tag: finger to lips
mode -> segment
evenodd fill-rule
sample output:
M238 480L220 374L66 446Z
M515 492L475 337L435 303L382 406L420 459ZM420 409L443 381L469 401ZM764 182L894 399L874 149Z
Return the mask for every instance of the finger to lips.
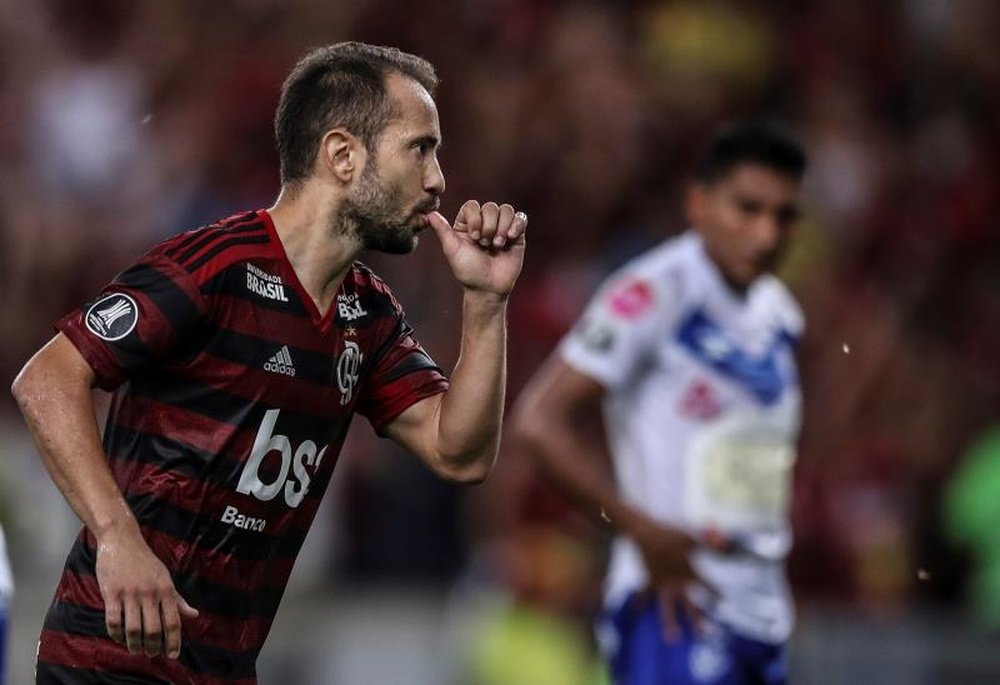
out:
M481 209L482 221L482 228L479 240L480 245L487 248L492 242L497 231L500 212L498 205L494 202L488 202L483 204Z
M503 247L506 243L508 239L510 231L513 226L513 222L515 215L513 207L509 204L504 203L499 208L498 228L493 240L493 247Z

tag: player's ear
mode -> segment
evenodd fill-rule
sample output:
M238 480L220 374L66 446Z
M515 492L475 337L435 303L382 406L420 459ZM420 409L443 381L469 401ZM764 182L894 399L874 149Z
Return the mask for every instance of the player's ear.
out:
M364 146L358 138L343 128L335 128L326 133L321 142L318 161L326 171L345 184L349 184L364 165L366 155Z

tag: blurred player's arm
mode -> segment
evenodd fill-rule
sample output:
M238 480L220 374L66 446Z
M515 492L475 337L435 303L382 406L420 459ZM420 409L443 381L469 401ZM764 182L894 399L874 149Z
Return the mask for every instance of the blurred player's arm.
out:
M677 631L672 608L674 602L683 602L696 619L700 611L688 602L682 587L696 578L687 557L697 543L684 532L660 524L621 498L610 470L610 456L605 442L592 439L593 431L587 428L603 420L600 406L607 390L597 380L575 369L554 354L540 369L522 393L512 415L516 449L529 456L558 487L581 504L595 518L599 517L636 542L642 553L651 577L651 589L660 594L665 628L670 633Z
M31 431L45 467L69 504L98 541L97 574L106 607L106 622L110 637L119 642L125 642L133 653L144 651L151 656L163 651L173 658L178 656L180 645L180 616L193 617L198 614L177 593L167 570L144 541L137 523L109 469L101 443L91 392L96 380L94 371L70 340L60 333L32 357L14 380L12 392Z
M593 432L586 427L602 421L601 404L607 390L597 380L576 370L555 355L545 363L522 393L514 409L513 428L517 447L531 457L548 477L567 494L575 499L594 517L609 521L621 532L640 537L653 523L646 515L628 504L619 496L613 475L610 471L610 456L605 443L591 439Z
M527 217L509 205L490 202L482 204L470 199L461 208L452 226L436 211L429 218L454 276L464 288L462 340L459 359L451 376L449 389L445 393L423 400L405 411L387 426L386 434L419 456L440 476L460 482L479 483L486 479L495 461L499 446L506 382L506 327L507 301L523 265Z

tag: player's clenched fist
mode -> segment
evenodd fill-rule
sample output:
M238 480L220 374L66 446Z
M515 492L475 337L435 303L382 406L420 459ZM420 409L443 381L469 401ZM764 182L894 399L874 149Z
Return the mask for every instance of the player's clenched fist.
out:
M523 263L527 217L523 212L518 212L509 204L497 205L494 201L481 204L474 200L468 200L461 207L452 226L438 211L429 215L430 222L441 242L445 255L456 278L467 288L505 296L510 293L519 274Z
M481 207L476 200L469 200L461 208L456 218L454 229L468 234L470 238L484 248L502 248L522 238L527 224L527 216L522 212L516 212L510 204L498 205L494 202L486 202Z

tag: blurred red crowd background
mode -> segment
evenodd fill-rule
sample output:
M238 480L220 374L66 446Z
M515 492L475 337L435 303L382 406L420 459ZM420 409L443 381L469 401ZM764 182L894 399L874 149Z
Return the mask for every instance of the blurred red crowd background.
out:
M799 597L845 600L866 611L886 612L921 600L957 604L987 542L952 532L945 514L949 482L972 445L1000 418L1000 51L996 41L1000 4L984 1L891 0L583 2L528 0L370 0L354 3L260 0L157 2L50 0L0 6L0 330L3 376L9 380L63 312L90 298L115 272L160 238L239 210L271 205L279 186L271 120L282 78L306 48L348 38L393 45L428 57L439 68L446 215L469 197L512 202L532 217L527 264L511 305L511 399L571 323L602 276L639 251L685 228L680 198L698 147L722 120L756 113L786 119L801 136L810 154L804 222L784 274L808 313L808 334L801 354L808 410L793 502L798 544L790 566ZM487 490L460 491L438 483L391 447L357 430L344 461L336 564L349 579L396 577L443 583L455 577L479 541L543 525L600 539L598 530L578 522L509 450ZM457 355L460 296L429 234L415 256L370 259L403 301L425 345L445 368Z

